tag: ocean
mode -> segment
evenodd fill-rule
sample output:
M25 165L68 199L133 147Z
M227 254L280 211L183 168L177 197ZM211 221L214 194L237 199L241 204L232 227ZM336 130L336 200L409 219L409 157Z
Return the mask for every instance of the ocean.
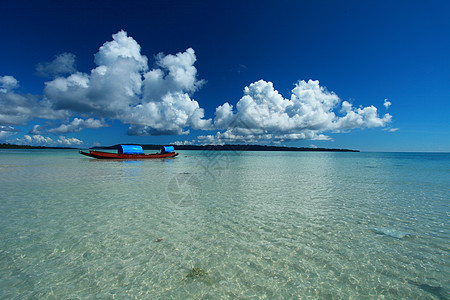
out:
M450 153L372 153L184 151L176 158L138 161L100 160L84 157L74 150L4 150L0 151L0 299L7 299L361 299L450 299Z

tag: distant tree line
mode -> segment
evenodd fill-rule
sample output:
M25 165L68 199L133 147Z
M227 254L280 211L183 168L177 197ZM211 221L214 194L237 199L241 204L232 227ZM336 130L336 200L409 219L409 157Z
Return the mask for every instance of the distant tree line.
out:
M341 149L323 148L294 147L277 146L257 145L235 144L226 144L224 145L173 145L176 150L190 150L233 151L302 151L325 152L361 152L358 150ZM0 148L7 149L77 149L70 147L50 147L42 146L20 145L5 143L0 143ZM165 145L145 144L140 146L142 146L144 150L160 150ZM96 149L118 149L120 144L110 146L105 146L93 147Z
M258 145L234 144L226 144L224 145L173 145L176 150L201 150L224 151L303 151L326 152L361 152L358 150L341 149L319 148L297 147L274 146ZM163 145L145 144L146 145L141 145L144 150L158 150L162 149ZM95 147L95 149L106 149L113 150L119 148L120 144L115 145L103 147Z
M0 143L0 149L74 149L76 148L68 147L53 147L39 146L23 145L19 145L7 143Z

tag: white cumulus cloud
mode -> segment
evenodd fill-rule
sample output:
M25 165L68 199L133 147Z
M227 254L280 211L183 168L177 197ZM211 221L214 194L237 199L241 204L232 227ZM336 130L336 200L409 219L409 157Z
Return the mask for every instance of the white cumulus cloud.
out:
M157 54L155 64L156 68L149 70L147 57L141 54L139 44L123 30L113 35L113 40L103 44L95 56L97 67L88 74L77 72L67 77L60 77L46 83L45 94L46 99L57 109L70 111L74 114L80 114L87 118L103 118L116 119L129 126L129 135L136 135L185 134L189 132L189 128L198 129L205 129L211 127L211 120L204 119L204 110L197 102L190 97L204 82L197 79L197 71L194 65L196 58L194 50L190 48L175 55ZM64 130L64 126L55 130Z
M24 135L24 138L22 139L16 139L16 142L20 143L18 144L37 145L51 145L55 143L53 139L49 137L45 137L41 135Z
M70 137L60 136L56 142L57 143L61 145L70 146L75 146L80 145L84 143L83 141L76 138Z
M20 94L15 92L15 89L20 86L18 82L13 76L2 76L0 80L1 87L0 92L0 126L17 125L26 125L31 119L36 118L55 120L63 118L66 116L66 112L54 110L49 102L40 100L38 96L27 94Z
M197 58L194 50L190 48L175 54L158 54L150 60L141 53L141 46L123 30L112 35L112 40L105 42L94 56L95 67L88 72L77 71L75 67L75 54L61 53L51 62L37 64L37 72L53 78L46 82L42 96L18 93L19 82L13 76L0 76L0 138L5 138L17 132L13 126L26 125L32 120L46 120L45 125L36 124L24 138L22 142L73 145L81 144L80 140L59 136L68 133L78 132L84 129L104 127L117 120L128 126L128 135L177 135L188 134L191 129L210 131L196 138L196 142L207 143L263 142L268 141L276 143L293 140L330 140L329 133L368 128L385 127L393 120L390 114L380 115L375 106L355 107L350 102L341 100L338 95L324 87L314 80L298 81L287 98L280 94L272 82L259 80L244 88L243 96L235 103L225 103L216 108L214 120L205 117L205 111L193 96L206 82L199 79L195 65ZM392 104L386 98L383 104L387 110ZM45 134L60 135L52 138Z
M12 90L18 87L18 81L12 76L7 75L3 76L0 76L0 93L7 93Z
M57 133L61 134L66 133L78 132L82 130L87 128L94 129L109 126L103 121L91 118L85 119L78 118L74 118L69 124L62 124L58 127L49 129L47 131L51 133ZM34 130L39 129L35 127L32 129Z
M62 75L70 74L76 71L75 64L75 55L71 53L63 53L55 57L56 58L51 62L44 62L37 64L36 69L38 75L45 77L55 76Z
M310 80L297 82L289 98L285 98L274 88L272 83L260 80L245 87L243 97L237 102L235 111L229 103L217 107L215 115L214 124L217 129L227 129L214 135L200 136L199 141L222 143L231 142L252 142L268 140L279 142L293 140L330 140L331 138L323 133L327 131L337 132L350 129L363 128L383 127L391 121L391 115L379 116L375 106L355 108L348 101L343 101L334 93L319 85L319 81Z
M0 141L6 139L6 138L15 134L21 130L19 130L11 126L0 126Z
M82 145L84 142L76 138L70 137L60 136L56 139L52 139L51 137L35 134L33 135L26 135L22 138L17 138L14 142L18 144L37 146L60 146L69 147Z

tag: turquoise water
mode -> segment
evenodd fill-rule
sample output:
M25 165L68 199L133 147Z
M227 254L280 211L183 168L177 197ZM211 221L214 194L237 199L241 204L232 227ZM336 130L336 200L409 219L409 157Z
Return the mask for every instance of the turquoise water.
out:
M215 299L219 298L262 299L363 299L372 298L401 299L450 299L450 245L449 241L450 187L450 154L402 153L227 152L182 151L176 159L136 161L104 161L84 157L72 150L0 150L0 299L71 299L86 298L115 299Z

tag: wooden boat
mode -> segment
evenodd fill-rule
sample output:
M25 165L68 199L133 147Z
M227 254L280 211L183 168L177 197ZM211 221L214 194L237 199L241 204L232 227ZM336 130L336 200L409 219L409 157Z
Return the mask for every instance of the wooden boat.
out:
M178 153L174 152L173 146L164 146L160 153L148 154L144 154L141 146L131 145L120 145L119 148L118 153L114 153L101 151L91 150L89 152L85 152L80 150L79 153L86 156L95 158L100 159L127 159L131 160L135 159L138 160L142 159L165 158L177 157Z

